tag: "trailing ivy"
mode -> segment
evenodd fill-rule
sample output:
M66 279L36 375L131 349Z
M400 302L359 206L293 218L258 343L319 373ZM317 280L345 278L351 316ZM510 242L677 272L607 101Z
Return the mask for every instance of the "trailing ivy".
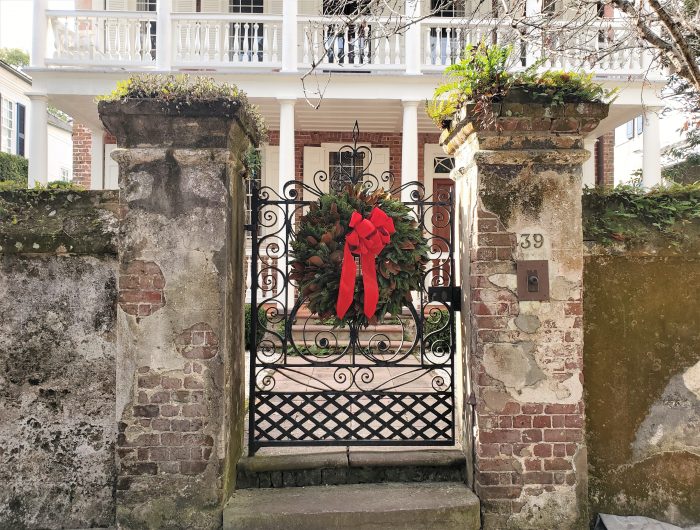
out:
M97 101L118 101L130 99L154 99L178 107L187 106L197 103L226 100L237 102L254 123L257 128L262 139L267 136L267 129L263 118L256 106L248 102L246 93L240 90L236 85L218 82L214 78L204 76L148 74L133 76L126 80L118 82L116 89L110 94L98 97Z
M608 245L618 242L633 244L643 243L658 234L670 239L672 243L679 244L686 237L683 230L690 224L700 224L700 182L690 185L675 185L646 192L638 188L629 186L619 186L613 189L585 188L583 196L584 217L583 222L584 239Z

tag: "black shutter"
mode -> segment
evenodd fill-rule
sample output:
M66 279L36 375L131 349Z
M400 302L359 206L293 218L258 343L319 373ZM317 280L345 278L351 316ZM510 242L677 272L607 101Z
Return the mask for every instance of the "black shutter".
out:
M25 156L25 139L26 117L26 110L24 105L17 103L17 140L16 138L17 155Z

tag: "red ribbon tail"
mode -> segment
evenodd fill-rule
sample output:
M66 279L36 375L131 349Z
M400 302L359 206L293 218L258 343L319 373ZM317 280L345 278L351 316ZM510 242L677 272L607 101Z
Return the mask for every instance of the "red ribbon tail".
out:
M362 271L364 290L364 312L368 319L372 318L376 312L379 296L376 268L376 256L372 254L363 254L361 257Z
M352 304L354 296L356 273L356 266L354 258L350 250L348 242L346 240L344 251L344 255L337 302L336 307L336 311L338 318L342 319Z

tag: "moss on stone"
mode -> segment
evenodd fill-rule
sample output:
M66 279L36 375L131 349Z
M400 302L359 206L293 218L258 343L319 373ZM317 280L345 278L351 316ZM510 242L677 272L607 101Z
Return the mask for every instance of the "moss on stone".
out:
M42 189L40 190L19 190L0 192L0 254L43 254L47 253L100 255L105 254L116 255L116 245L117 191L95 192L60 189Z

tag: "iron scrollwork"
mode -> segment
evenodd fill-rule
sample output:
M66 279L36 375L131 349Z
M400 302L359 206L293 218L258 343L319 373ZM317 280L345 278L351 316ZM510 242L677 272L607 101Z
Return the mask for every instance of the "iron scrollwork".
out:
M359 129L355 123L352 145L343 145L337 157L341 164L331 172L317 171L311 182L288 181L280 191L267 187L253 186L252 213L251 300L252 304L249 388L249 449L252 454L262 446L321 445L452 445L455 437L454 399L455 321L453 300L430 300L429 289L454 286L454 199L452 191L442 189L428 196L423 182L395 183L392 173L372 174L372 149L358 145ZM391 316L379 325L364 328L351 324L345 327L330 327L309 312L296 282L289 277L290 252L297 221L320 196L360 183L370 191L383 187L395 197L404 197L430 245L430 260L423 277L422 287L400 315ZM255 317L262 307L266 319Z

